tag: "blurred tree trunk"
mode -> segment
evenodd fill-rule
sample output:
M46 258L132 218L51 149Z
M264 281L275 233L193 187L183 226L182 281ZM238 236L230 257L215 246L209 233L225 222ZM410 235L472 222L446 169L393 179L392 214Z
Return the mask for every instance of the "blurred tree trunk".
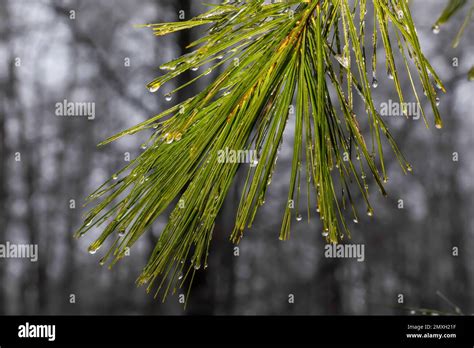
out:
M232 197L232 199L225 199L217 220L209 253L209 266L211 269L204 272L206 277L211 279L206 282L213 288L202 289L207 292L208 308L201 314L223 314L232 315L235 311L235 301L236 275L234 249L235 245L230 240L230 234L234 226L235 212L240 200L240 187L242 180L241 175L237 175L231 188L230 188L228 197ZM211 76L215 76L222 73L223 67L219 67ZM190 43L190 38L187 38L180 43L185 47ZM212 1L209 3L219 3L219 1ZM190 75L187 79L193 78ZM191 95L186 96L191 98ZM194 95L196 91L191 94Z
M42 228L46 225L41 223L42 210L40 199L43 194L40 182L42 170L42 164L38 148L43 148L44 142L41 126L45 123L36 124L36 118L30 118L20 93L18 79L13 77L10 88L12 92L12 99L15 104L16 115L19 122L19 146L21 157L21 165L25 190L26 211L24 220L28 236L27 243L38 246L38 261L33 263L25 260L26 268L22 275L22 293L24 310L24 314L46 314L49 300L48 285L48 277L47 273L50 247L49 242L50 232L46 229L42 235ZM36 70L33 85L33 89L38 89L39 76ZM14 67L12 63L10 74L14 76ZM37 103L41 105L41 100L39 96Z
M221 234L222 236L222 241L219 246L220 251L219 266L225 271L223 279L218 281L218 284L224 285L223 294L223 299L221 302L220 314L233 314L235 310L235 299L236 277L234 247L229 238L230 233L233 227L234 216L240 197L240 189L238 179L231 190L233 200L223 207L223 213L225 217L223 223L224 229ZM216 276L220 276L219 272Z
M65 242L67 251L63 268L61 292L60 296L64 299L61 303L64 303L64 313L71 313L79 314L81 306L74 306L72 309L68 298L72 294L78 296L77 280L81 275L81 269L78 267L76 258L77 246L77 242L73 237L74 232L80 222L81 218L80 210L84 199L81 195L90 175L94 156L86 150L90 144L94 144L93 133L91 130L91 124L89 121L77 123L64 120L67 122L59 122L61 130L59 133L61 136L61 141L64 146L64 150L60 152L58 163L61 173L63 173L62 194L61 198L65 205L65 231L61 231L62 237L60 242ZM77 161L82 164L72 174L69 170L71 163L68 157L67 149L78 148L78 157ZM75 85L75 78L77 71L75 70L73 76L70 80L71 82L65 90L67 95L72 91ZM69 199L74 199L76 208L70 210L69 203ZM73 62L72 66L76 67L76 58L79 52L75 52L72 56ZM77 129L79 124L82 129ZM80 135L75 137L73 133ZM78 51L76 46L75 51Z
M38 168L39 164L34 155L36 148L41 146L38 138L31 139L31 134L27 133L29 129L35 129L35 136L41 133L40 129L36 130L34 125L30 124L25 113L18 87L17 77L12 45L7 41L7 50L12 55L6 59L9 63L6 85L1 91L5 91L1 122L1 151L7 157L5 123L6 112L13 114L19 122L18 148L21 158L20 162L23 177L26 199L26 212L25 224L27 229L28 243L38 245L39 249L38 261L34 263L25 260L24 271L20 282L21 286L22 310L24 314L39 311L45 308L47 300L46 277L46 271L47 253L42 252L39 238L40 226L38 217L39 211L33 200L37 192ZM13 25L9 20L8 3L2 2L0 9L0 14L6 18L0 18L6 32L4 38L9 38L9 29ZM3 205L7 196L6 180L5 175L7 162L3 160L2 153L1 184L1 200ZM6 212L1 224L2 232L6 231L8 210L2 207L2 212ZM6 236L0 236L1 241ZM8 106L8 110L4 109Z
M344 314L343 312L341 288L340 282L337 276L341 267L341 260L337 259L323 259L322 264L317 273L317 275L314 279L320 284L324 284L325 285L318 288L323 290L322 296L318 297L322 300L321 304L321 308L324 308L323 314L328 315L337 315Z
M39 227L37 216L38 212L33 200L34 196L37 191L37 162L35 162L34 152L35 146L41 146L37 142L36 136L33 140L30 133L28 135L28 129L33 128L34 130L34 125L28 123L27 116L24 111L19 93L15 70L15 66L12 61L9 67L8 98L11 103L10 111L15 115L19 122L19 150L21 158L20 164L22 168L26 199L26 203L25 224L27 229L28 243L39 245L39 255L38 262L34 263L28 263L22 275L21 288L22 310L24 314L36 312L41 303L38 301L40 293L43 299L46 294L38 290L43 288L38 282L40 278L43 280L42 276L39 272L39 264L46 255L43 255L39 243Z
M48 257L43 252L39 237L40 226L38 223L37 208L34 201L37 190L37 167L39 164L35 159L34 150L30 144L35 143L38 139L30 139L26 133L28 128L26 116L22 110L18 110L21 122L20 131L20 137L21 161L24 174L23 178L26 189L26 213L25 222L27 230L28 242L34 245L38 245L38 251L39 253L38 262L27 264L22 281L24 313L26 314L39 313L42 302L40 299L42 296L41 290L45 285L39 281L45 281L40 272L39 264L44 262L44 258Z
M470 286L468 264L472 260L465 235L466 227L462 211L459 207L466 207L464 197L460 190L460 185L457 176L457 171L452 171L448 180L448 184L452 189L448 197L449 204L447 208L448 222L450 237L451 250L446 250L451 253L453 247L459 248L459 256L453 256L452 265L452 273L451 278L446 286L446 290L452 288L452 293L453 301L460 304L462 310L467 312L471 307L471 297L473 292ZM455 202L460 205L451 204Z
M468 212L467 204L459 178L462 170L462 165L466 162L468 154L467 151L462 152L458 136L461 126L458 118L461 114L457 114L456 117L451 117L444 130L439 143L438 152L447 156L442 160L452 165L446 165L440 164L439 169L445 173L442 177L445 183L441 192L435 192L435 196L429 201L433 205L438 205L440 215L435 214L433 218L444 219L446 231L440 231L440 236L448 235L448 244L445 251L448 255L452 255L452 248L455 247L459 249L459 256L450 256L452 271L450 279L446 280L444 292L455 303L460 305L465 312L470 306L472 291L470 287L468 265L471 260L469 254L467 240L466 236L468 216L464 216L464 212ZM444 110L455 110L456 104L455 98L449 96L443 100L443 104L447 104ZM444 83L448 91L454 91L457 83L459 79L454 78ZM459 161L453 161L453 155L456 152L459 156ZM432 207L435 212L436 207Z
M11 161L12 160L9 156L7 148L5 125L6 111L3 107L0 110L0 184L0 243L5 243L6 237L6 231L8 227L7 221L8 213L7 207L8 193L6 185L7 159ZM6 268L6 260L0 260L0 314L6 314L5 301L5 288L6 280L5 282ZM0 104L3 106L6 104L5 98L2 94L0 98ZM5 91L4 84L0 84L0 90Z
M9 151L7 147L6 118L8 110L7 109L9 97L9 87L12 77L10 70L8 74L0 83L0 243L5 243L7 237L6 233L8 226L8 207L7 172L7 161L14 161L9 155ZM0 28L1 38L0 45L9 46L9 16L7 3L3 1L0 4ZM5 282L7 264L6 260L0 260L0 314L6 314L6 280ZM12 64L12 57L5 58Z
M202 269L196 272L193 282L191 294L187 308L187 314L192 315L209 315L215 313L215 292L213 288L213 279L209 272ZM179 56L186 53L186 48L193 40L190 30L184 30L177 33L177 44L180 51L176 53ZM184 13L186 20L192 18L193 15L192 0L184 0L173 3L176 15L179 16L180 13ZM178 100L184 100L194 95L198 86L194 84L179 92ZM213 236L212 247L214 251L218 249L217 241L217 237L220 233L220 227L221 224L218 220ZM189 70L178 77L177 85L181 85L192 79L192 75ZM210 257L213 258L217 255L210 252ZM212 264L214 260L210 259L208 263Z

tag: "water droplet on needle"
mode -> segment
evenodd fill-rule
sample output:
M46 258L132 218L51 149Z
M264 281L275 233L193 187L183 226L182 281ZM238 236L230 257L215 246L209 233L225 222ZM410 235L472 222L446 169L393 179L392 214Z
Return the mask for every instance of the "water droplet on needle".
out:
M159 89L159 85L151 85L153 86L149 86L149 88L148 88L151 93L154 93L158 91Z
M372 85L372 86L375 90L378 86L378 80L375 78L373 78Z

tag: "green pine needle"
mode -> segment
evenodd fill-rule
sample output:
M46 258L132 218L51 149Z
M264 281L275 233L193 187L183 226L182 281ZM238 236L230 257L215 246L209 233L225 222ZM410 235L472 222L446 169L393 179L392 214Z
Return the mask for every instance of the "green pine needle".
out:
M90 196L90 200L100 200L87 215L76 236L80 237L95 227L104 226L100 235L88 250L94 254L108 238L114 242L100 263L114 265L170 205L176 205L138 281L163 298L186 284L190 286L196 270L206 267L215 221L239 168L248 172L230 239L237 244L246 229L251 227L259 207L263 205L276 164L286 125L290 119L295 122L293 154L287 204L283 214L280 240L289 239L292 222L302 220L301 209L306 209L308 215L318 212L323 227L322 234L328 242L335 243L350 235L347 219L358 221L360 215L353 201L353 190L360 191L370 217L375 213L369 199L368 176L372 176L379 190L386 196L384 184L387 180L382 142L388 142L406 173L412 169L402 155L375 105L372 93L377 84L377 49L381 40L385 50L386 68L402 103L404 96L399 77L406 69L415 97L420 101L414 78L418 78L433 109L436 128L443 127L436 102L438 89L445 91L442 83L423 54L406 0L371 0L374 19L373 35L366 27L368 0L358 0L352 8L348 0L312 1L294 0L265 4L263 0L248 1L228 1L189 21L146 25L158 36L203 25L209 26L206 35L188 46L192 51L162 66L169 71L148 84L149 91L156 92L165 84L186 71L200 69L201 73L191 83L219 68L224 70L209 86L193 97L140 124L107 139L101 146L124 136L142 131L151 131L151 135L142 147L144 152ZM219 161L219 150L256 150L259 160L246 165ZM354 104L362 101L367 113L356 115ZM360 124L369 124L371 137L364 138ZM394 46L405 62L403 66L396 66ZM305 205L300 198L301 190L307 190L308 201ZM414 71L410 71L409 59L413 62ZM170 93L169 98L187 84Z

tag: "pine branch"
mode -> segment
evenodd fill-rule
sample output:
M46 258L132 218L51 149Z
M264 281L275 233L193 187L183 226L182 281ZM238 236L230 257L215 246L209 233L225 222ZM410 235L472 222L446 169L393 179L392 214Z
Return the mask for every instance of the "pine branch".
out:
M378 189L385 195L384 183L388 180L384 163L383 141L388 142L406 174L412 170L400 151L375 105L372 93L377 86L377 52L380 37L384 47L387 73L403 103L404 97L395 56L394 43L398 47L416 99L420 100L414 78L418 78L434 112L435 126L441 128L442 124L437 105L437 89L444 90L442 83L423 54L406 0L373 0L374 24L371 46L367 46L367 0L359 0L352 9L347 0L315 1L294 0L267 4L260 0L248 1L228 1L189 21L145 25L158 36L203 25L210 26L205 35L188 47L193 51L161 66L168 72L149 83L149 91L156 92L165 84L188 70L198 71L196 78L164 96L169 101L176 92L218 68L224 71L201 92L142 123L111 137L100 145L105 145L125 135L151 131L151 136L143 145L144 152L90 196L90 201L100 200L85 218L85 223L76 233L77 238L97 227L106 225L88 251L95 253L106 240L113 240L112 246L101 260L101 265L109 261L111 268L170 205L176 205L138 281L164 298L185 284L191 284L196 270L206 267L216 217L239 169L245 165L219 161L219 152L225 149L256 151L259 160L248 164L248 172L230 239L237 244L246 229L251 227L259 207L263 205L275 168L286 125L291 118L295 121L293 152L287 205L284 211L280 239L289 239L292 221L302 221L301 209L306 209L308 217L316 210L323 226L322 235L328 242L337 243L345 236L350 237L347 214L356 224L360 218L351 191L361 192L369 217L375 213L369 199L369 175L373 178ZM356 99L365 104L366 114L355 115ZM370 125L370 139L363 138L360 123ZM301 191L306 189L308 198L305 208L301 208ZM410 71L409 59L414 63L415 71ZM373 51L372 57L366 55L370 47ZM373 74L369 80L369 64Z

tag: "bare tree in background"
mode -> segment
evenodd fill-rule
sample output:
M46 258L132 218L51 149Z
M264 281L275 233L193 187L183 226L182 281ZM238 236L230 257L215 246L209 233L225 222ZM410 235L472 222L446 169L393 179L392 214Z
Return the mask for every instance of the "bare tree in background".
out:
M11 98L9 87L12 81L11 69L7 69L7 76L0 76L0 243L6 242L6 233L8 226L9 209L8 208L7 171L7 159L11 160L7 146L7 140L6 121L8 110L8 102ZM9 30L9 14L7 2L0 2L0 30L3 34L0 41L0 46L4 46L8 48L10 45L9 39L10 35ZM6 270L7 266L5 260L0 263L0 314L6 314ZM13 58L10 54L5 59L12 64Z

